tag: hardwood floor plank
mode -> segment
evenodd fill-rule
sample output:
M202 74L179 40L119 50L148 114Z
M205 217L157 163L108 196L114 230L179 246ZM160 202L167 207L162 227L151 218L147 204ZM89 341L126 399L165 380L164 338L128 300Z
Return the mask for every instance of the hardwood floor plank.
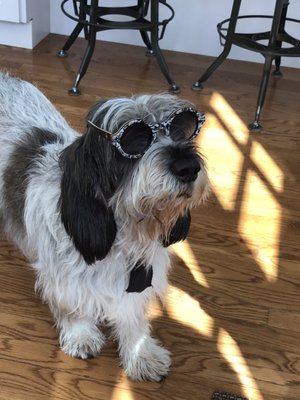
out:
M270 309L268 321L269 326L285 329L289 331L300 332L300 314L296 312L292 312L289 308L285 311L280 311L276 309Z

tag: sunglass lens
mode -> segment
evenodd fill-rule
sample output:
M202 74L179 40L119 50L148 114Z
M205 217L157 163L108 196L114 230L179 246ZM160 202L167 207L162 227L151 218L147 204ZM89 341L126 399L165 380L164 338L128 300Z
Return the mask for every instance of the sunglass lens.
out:
M198 125L198 120L197 116L195 112L189 110L185 110L176 115L172 121L170 127L170 135L173 140L189 140L196 133Z
M140 121L132 124L125 129L121 138L120 143L122 150L127 154L133 156L140 155L144 154L151 144L153 140L153 133L150 127L143 122L144 121Z

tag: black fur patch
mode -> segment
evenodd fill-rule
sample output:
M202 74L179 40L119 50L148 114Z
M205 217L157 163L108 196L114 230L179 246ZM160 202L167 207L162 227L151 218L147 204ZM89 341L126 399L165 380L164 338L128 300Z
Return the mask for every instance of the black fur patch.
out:
M24 227L24 218L25 194L27 186L27 180L34 161L44 153L42 147L47 144L58 142L59 140L58 136L51 132L46 130L42 130L34 127L33 130L24 137L21 143L16 146L9 159L8 164L3 174L4 184L4 192L3 194L7 213L15 225L17 229L22 230Z
M115 239L117 229L114 218L113 212L108 205L109 200L115 191L123 177L131 168L132 162L120 156L110 142L100 136L95 129L89 128L86 134L79 138L62 152L60 162L63 172L61 184L61 195L60 202L61 218L67 232L73 240L75 246L87 263L91 264L106 257Z
M141 293L147 288L152 286L153 271L153 267L151 266L147 267L146 269L146 265L139 261L131 272L130 275L129 284L127 290L126 288L126 292L131 293L135 293L133 292Z
M189 211L185 214L187 215L181 216L179 217L171 231L169 238L163 240L163 247L167 247L179 241L185 240L188 234L191 221L191 216Z

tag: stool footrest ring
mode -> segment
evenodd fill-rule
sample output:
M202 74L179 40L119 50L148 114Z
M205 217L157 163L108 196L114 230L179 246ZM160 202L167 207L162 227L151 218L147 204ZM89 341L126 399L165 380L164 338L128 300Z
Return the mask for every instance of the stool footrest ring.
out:
M291 36L285 31L277 34L276 40L279 42L288 43L293 47L283 47L279 46L271 47L258 42L264 40L269 40L271 36L270 30L265 32L251 33L233 33L230 39L231 43L240 47L260 53L266 55L270 55L275 57L286 56L295 57L300 56L300 40ZM225 19L217 25L217 29L221 40L227 40L227 36L228 28L223 26L228 23L229 23L230 19ZM272 19L272 16L264 15L247 15L243 16L240 16L236 19L242 19L265 18ZM286 18L286 21L288 21L296 23L300 23L300 20L295 19L291 18Z

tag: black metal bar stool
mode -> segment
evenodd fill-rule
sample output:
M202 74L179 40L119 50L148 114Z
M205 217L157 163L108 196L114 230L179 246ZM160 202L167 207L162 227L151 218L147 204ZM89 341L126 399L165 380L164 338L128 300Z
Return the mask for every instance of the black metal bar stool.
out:
M300 41L287 33L285 29L285 25L286 21L300 23L299 19L287 18L287 11L290 0L276 0L274 12L273 16L265 15L251 15L239 16L239 12L242 0L234 0L230 18L219 23L217 27L220 37L225 40L224 48L223 52L219 55L204 73L193 85L193 90L198 90L203 88L203 84L210 76L221 64L225 60L229 53L233 44L251 51L261 53L265 58L262 77L258 97L254 121L249 125L249 129L253 131L259 132L262 127L259 121L266 94L270 74L273 60L275 60L275 67L274 76L281 76L280 65L282 56L295 57L300 57ZM236 25L238 20L248 18L267 18L272 19L271 30L266 32L256 33L236 33ZM258 42L263 40L267 40L267 45ZM290 47L282 47L283 43L287 43ZM224 28L225 23L229 27Z
M73 20L77 21L77 24L63 47L57 54L61 57L67 56L67 52L83 29L85 38L88 42L86 50L73 85L69 90L69 95L80 95L78 87L79 83L85 74L95 48L97 32L106 30L119 29L132 29L139 30L143 40L147 48L147 54L155 56L159 66L163 74L170 86L170 92L179 93L179 88L173 80L166 62L159 46L159 40L163 38L167 24L174 18L174 9L164 0L137 0L137 4L133 6L119 7L109 7L99 6L100 0L73 0L74 15L69 14L65 9L65 4L70 0L63 0L61 6L63 13ZM159 22L159 5L162 4L170 10L171 14L169 18ZM108 16L126 16L132 19L128 21L112 21L106 18ZM150 16L147 17L149 11Z

